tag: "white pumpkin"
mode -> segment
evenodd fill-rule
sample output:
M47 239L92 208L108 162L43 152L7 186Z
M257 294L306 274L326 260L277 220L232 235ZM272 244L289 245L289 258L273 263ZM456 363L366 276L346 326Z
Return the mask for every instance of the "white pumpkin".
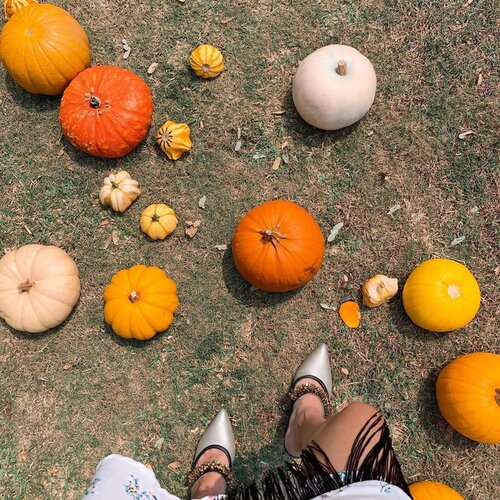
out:
M65 320L78 300L80 293L80 281L76 264L66 252L58 247L35 244L29 244L7 253L0 260L0 318L4 319L8 325L17 330L32 333L43 332L58 325Z
M330 45L321 48L307 56L299 65L294 78L292 88L293 101L298 112L305 121L315 127L326 130L336 130L351 125L361 119L369 110L374 100L376 89L376 75L373 67L369 59L352 47L345 45Z
M132 179L128 172L123 170L118 172L117 174L112 173L104 179L99 195L100 201L104 206L111 206L114 211L123 212L130 206L141 193L138 181Z

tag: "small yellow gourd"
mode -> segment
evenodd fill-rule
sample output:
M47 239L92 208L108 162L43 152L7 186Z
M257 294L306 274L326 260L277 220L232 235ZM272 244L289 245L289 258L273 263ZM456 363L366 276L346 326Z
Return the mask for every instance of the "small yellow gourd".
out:
M123 170L118 172L117 174L111 174L105 178L99 194L100 202L106 206L111 206L112 209L117 212L124 212L141 193L138 181L132 179L128 172Z
M16 12L22 8L32 4L39 3L35 0L4 0L4 7L5 19L7 20Z
M158 131L156 139L162 150L170 160L177 160L186 152L191 151L192 143L190 137L190 127L185 123L178 123L171 121L166 121Z
M175 230L178 224L178 220L175 215L173 209L164 204L152 204L145 209L142 214L140 220L140 224L141 230L153 240L164 239Z
M363 302L367 307L374 308L390 300L398 291L398 280L395 278L390 278L384 275L377 274L368 280L364 285L362 289Z
M196 75L206 79L212 78L218 76L224 68L224 60L220 51L216 47L205 44L196 48L190 55L190 65Z

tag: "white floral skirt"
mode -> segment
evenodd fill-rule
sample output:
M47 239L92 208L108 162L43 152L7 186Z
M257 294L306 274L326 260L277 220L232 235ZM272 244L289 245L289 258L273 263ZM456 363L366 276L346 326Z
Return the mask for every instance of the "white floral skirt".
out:
M98 464L95 475L90 485L84 493L83 500L181 500L176 496L171 494L161 487L153 471L141 463L129 458L114 454L106 457ZM332 498L353 499L364 499L407 500L411 498L398 487L379 480L368 480L347 485L333 491L327 492L315 497L315 500ZM227 496L205 497L202 500L222 500Z

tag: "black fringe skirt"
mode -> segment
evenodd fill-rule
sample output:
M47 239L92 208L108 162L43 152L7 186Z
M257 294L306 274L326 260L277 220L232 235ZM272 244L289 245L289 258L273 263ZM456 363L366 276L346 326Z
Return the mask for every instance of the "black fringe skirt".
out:
M324 493L335 490L352 483L371 480L380 480L399 487L412 499L410 492L393 449L389 430L387 425L380 414L376 413L366 423L357 435L350 453L345 471L336 471L327 456L316 442L312 442L301 454L300 461L287 463L283 466L267 474L260 485L255 484L240 486L234 491L227 494L229 500L309 500ZM380 433L380 438L374 445L371 441L377 433ZM365 454L368 444L372 448Z

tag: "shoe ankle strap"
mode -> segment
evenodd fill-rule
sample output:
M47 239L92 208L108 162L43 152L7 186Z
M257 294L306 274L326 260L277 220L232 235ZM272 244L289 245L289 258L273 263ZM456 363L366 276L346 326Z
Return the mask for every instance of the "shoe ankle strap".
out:
M186 480L186 484L190 490L198 479L205 474L209 472L214 472L218 473L223 476L226 482L227 489L231 489L234 485L234 476L230 468L217 461L210 461L202 464L193 468L188 474Z
M308 383L301 385L289 392L289 396L293 403L301 397L306 394L312 394L319 398L323 406L324 410L324 415L327 419L332 413L332 405L330 399L328 395L322 388L312 384Z

